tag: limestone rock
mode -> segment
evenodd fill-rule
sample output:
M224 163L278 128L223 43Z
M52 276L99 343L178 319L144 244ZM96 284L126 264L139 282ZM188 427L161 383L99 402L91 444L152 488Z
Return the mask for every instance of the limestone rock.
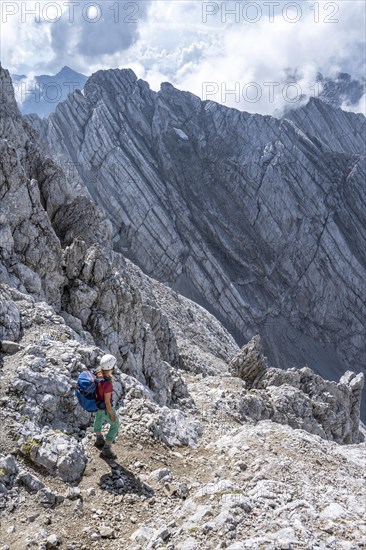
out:
M14 354L24 349L23 346L14 342L8 341L3 339L0 343L0 351L6 354Z
M294 368L285 370L269 367L262 351L259 334L257 335L239 352L229 365L229 370L233 375L242 378L249 390L258 390L240 397L240 406L241 414L257 420L270 418L276 422L287 423L294 428L300 428L315 434L346 444L359 442L361 438L359 422L361 401L364 378L362 373L357 374L347 371L341 378L339 383L325 380L307 367L299 369Z
M75 167L75 172L90 194L106 211L112 223L114 247L155 278L202 305L222 321L241 346L260 332L266 356L273 367L282 368L309 366L325 378L338 378L348 369L360 371L366 366L365 328L366 308L361 296L365 295L365 253L363 229L366 225L365 162L362 156L365 148L364 115L342 111L315 98L302 108L288 111L282 119L245 113L213 102L206 102L167 83L156 93L128 68L97 72L88 79L83 94L75 91L42 125L42 140L56 159ZM195 368L191 352L182 357L187 369Z
M258 335L252 338L248 344L243 347L240 351L231 361L228 368L232 376L236 376L241 378L245 381L247 389L250 389L255 386L266 371L267 367L267 360L263 353L261 345L260 336Z
M10 292L6 289L4 285L1 285L0 290L0 313L2 321L0 328L0 336L1 340L5 340L9 339L13 341L18 339L20 335L20 314L19 310L16 305L12 299Z
M47 541L46 545L47 549L53 549L58 547L60 543L60 541L57 535L53 534L51 534L51 535L47 537Z
M157 479L155 480L161 481L164 477L165 479L170 481L173 479L171 471L167 468L160 468L150 473L149 477L152 479Z
M0 468L2 472L2 480L5 481L10 481L10 479L18 473L18 467L17 463L15 459L12 455L8 455L6 456L0 456Z
M162 407L158 414L158 418L150 424L149 428L157 438L172 446L177 445L188 445L194 447L198 446L198 439L202 432L202 426L200 421L187 419L181 411L175 410L171 410L166 407Z
M81 445L64 436L54 434L47 437L40 444L36 441L32 442L27 439L24 443L22 448L24 453L28 454L30 460L36 464L43 467L50 473L59 476L62 480L71 482L79 480L85 468L86 462L86 458L84 450Z
M24 472L20 472L18 479L25 486L28 491L32 493L36 493L42 489L44 488L44 483L38 478L34 475L29 473L30 472L22 471Z

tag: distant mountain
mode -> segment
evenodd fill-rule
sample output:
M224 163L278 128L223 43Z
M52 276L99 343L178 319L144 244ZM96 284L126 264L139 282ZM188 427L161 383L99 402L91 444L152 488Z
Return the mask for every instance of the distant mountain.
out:
M77 89L82 90L88 77L75 71L68 66L64 66L56 75L42 75L36 76L33 80L24 75L12 75L12 80L16 91L16 95L20 110L24 114L35 113L42 117L44 117L55 111L57 104L61 101L65 100L69 94Z
M326 103L335 107L339 107L346 106L351 108L357 105L362 97L365 93L365 78L361 81L354 79L347 73L340 73L334 78L325 77L319 73L317 80L320 84L322 88L321 92L319 94L319 99Z

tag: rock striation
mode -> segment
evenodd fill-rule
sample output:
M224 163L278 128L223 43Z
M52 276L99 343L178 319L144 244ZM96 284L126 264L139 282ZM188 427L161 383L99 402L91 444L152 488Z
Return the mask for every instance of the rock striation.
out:
M365 165L365 117L361 114L347 113L319 99L311 99L307 105L278 119L268 116L252 115L206 101L163 82L159 92L154 92L129 69L96 72L89 78L82 93L77 91L68 97L46 121L29 120L41 132L43 142L57 161L77 175L75 186L84 185L97 204L103 207L113 226L113 246L150 275L203 306L215 315L241 345L259 332L271 366L279 368L298 368L307 364L322 376L336 380L348 369L360 371L365 367L365 302L366 260L364 228L366 224Z

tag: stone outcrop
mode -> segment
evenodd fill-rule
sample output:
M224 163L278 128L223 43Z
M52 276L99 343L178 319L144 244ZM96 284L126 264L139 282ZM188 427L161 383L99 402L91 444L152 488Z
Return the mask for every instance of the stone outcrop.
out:
M259 335L254 336L248 344L243 347L237 355L233 358L229 364L228 369L231 375L239 377L245 381L246 387L249 390L257 386L258 382L267 372L267 358L264 356Z
M103 207L112 223L114 247L151 275L213 312L241 345L259 332L267 356L272 366L282 368L301 367L307 364L325 378L338 378L348 369L365 368L365 304L361 297L366 293L364 230L366 224L365 165L362 156L365 149L365 116L343 111L314 98L305 107L287 113L283 119L248 114L211 102L201 102L198 97L163 83L159 92L154 92L130 70L97 71L89 78L82 93L76 92L57 107L56 112L35 126L41 131L44 143L63 166L74 166L76 187L82 182L96 202Z
M21 450L31 462L43 468L51 474L56 475L64 481L69 482L79 481L86 465L86 456L83 447L74 440L59 434L52 433L41 436L29 436L23 443Z
M328 381L317 375L308 367L297 369L293 368L285 370L268 367L266 358L263 354L259 336L257 334L233 359L229 365L229 372L234 376L240 377L245 383L245 387L249 390L267 390L250 392L240 399L238 406L243 416L248 416L256 420L269 418L274 421L288 424L295 428L300 428L343 444L355 443L359 442L361 437L359 426L360 409L364 377L363 373L356 374L348 370L338 382Z

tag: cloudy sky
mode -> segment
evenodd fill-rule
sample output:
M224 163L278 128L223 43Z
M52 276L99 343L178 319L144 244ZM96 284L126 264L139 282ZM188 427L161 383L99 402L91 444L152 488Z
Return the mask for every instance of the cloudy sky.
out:
M65 65L88 75L99 69L130 67L154 89L158 90L162 81L169 81L180 89L189 90L204 99L210 99L251 112L272 113L283 108L285 104L299 102L302 93L316 95L319 89L314 83L317 70L330 77L340 71L349 72L354 78L362 78L365 73L365 4L363 0L324 1L300 0L296 2L274 1L251 1L209 2L177 0L87 1L2 1L1 5L1 63L13 73L26 75L55 74ZM355 110L363 110L363 100Z

